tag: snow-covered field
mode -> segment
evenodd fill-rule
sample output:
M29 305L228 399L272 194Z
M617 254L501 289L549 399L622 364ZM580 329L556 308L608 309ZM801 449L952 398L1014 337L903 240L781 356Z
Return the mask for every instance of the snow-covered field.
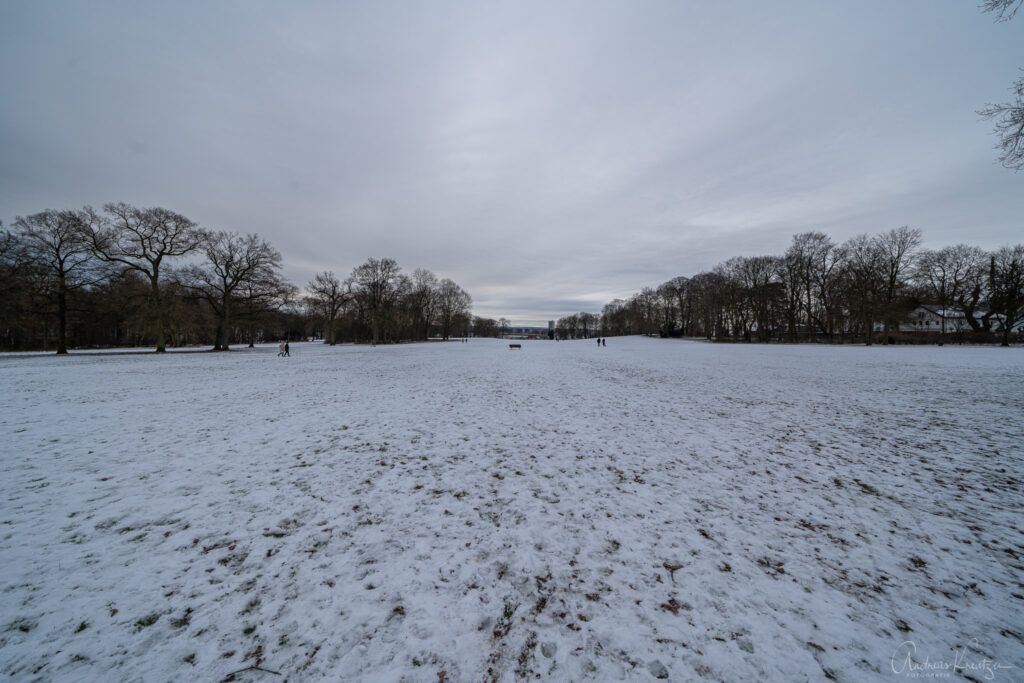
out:
M254 664L282 676L250 668L235 680L646 680L893 680L962 676L980 680L1024 680L1024 353L1020 349L720 345L616 337L604 349L591 342L524 342L521 352L495 340L369 348L295 344L286 360L272 346L223 354L0 356L0 675L11 680L217 680Z

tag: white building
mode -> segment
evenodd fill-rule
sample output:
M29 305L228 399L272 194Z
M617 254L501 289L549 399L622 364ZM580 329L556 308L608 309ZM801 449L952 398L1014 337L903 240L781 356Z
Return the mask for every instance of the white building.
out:
M960 332L969 332L973 329L967 321L966 316L963 311L952 309L943 309L937 306L929 305L920 305L911 311L899 324L899 332L928 332L942 334L948 334ZM990 331L999 333L1003 328L1004 316L992 313L989 317ZM875 332L884 331L884 323L875 321L873 328ZM1014 332L1024 332L1024 320L1015 326ZM979 320L986 313L982 312L975 312L974 317Z
M924 332L951 333L965 331L969 331L971 328L963 312L955 309L944 309L934 306L921 305L914 309L900 325L900 332Z

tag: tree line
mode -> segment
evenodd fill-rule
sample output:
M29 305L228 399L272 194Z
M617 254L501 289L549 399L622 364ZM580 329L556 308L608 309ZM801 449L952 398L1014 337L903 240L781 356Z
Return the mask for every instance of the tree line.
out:
M213 350L228 350L231 344L253 344L269 340L317 337L333 344L339 341L382 343L424 339L433 334L466 334L471 322L471 296L455 283L420 268L407 276L393 259L369 259L342 282L331 272L318 273L303 291L281 277L282 255L259 235L210 230L173 211L162 208L139 208L123 203L109 203L101 209L48 210L15 219L9 230L0 225L0 349L54 349L61 355L73 347L132 346L153 345L158 353L170 346L211 344Z
M472 334L476 337L481 337L502 338L509 332L511 325L510 319L503 317L497 319L474 316L472 323Z
M733 257L698 275L676 277L656 287L648 287L629 298L608 302L600 315L582 313L560 319L556 325L561 337L634 334L702 337L719 340L768 341L890 342L899 337L899 325L916 306L927 303L942 311L956 311L971 331L959 337L973 341L998 341L1007 346L1024 320L1024 244L987 251L964 243L935 250L921 248L921 230L903 227L872 236L861 235L839 244L820 231L795 235L784 255Z
M343 282L331 271L319 272L307 286L309 308L318 327L313 332L332 345L340 341L393 342L407 340L426 340L435 333L445 340L455 336L468 336L471 325L472 297L450 278L440 279L429 270L417 269L410 274L403 274L395 260L371 258L357 268Z

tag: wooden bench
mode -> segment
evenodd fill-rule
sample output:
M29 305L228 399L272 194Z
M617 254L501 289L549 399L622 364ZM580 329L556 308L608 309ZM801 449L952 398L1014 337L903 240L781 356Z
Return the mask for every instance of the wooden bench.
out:
M521 349L521 344L509 344L509 348L512 349Z

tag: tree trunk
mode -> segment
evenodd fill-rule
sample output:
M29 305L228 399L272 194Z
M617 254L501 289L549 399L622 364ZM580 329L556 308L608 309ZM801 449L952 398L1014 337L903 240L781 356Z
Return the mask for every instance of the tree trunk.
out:
M58 340L56 353L59 355L64 355L68 353L66 336L67 320L67 306L66 299L67 293L65 280L63 274L59 277L58 302Z
M229 351L230 317L230 306L229 295L227 295L223 298L222 307L223 312L222 319L222 330L219 335L220 349L218 350Z
M813 302L812 301L812 295L809 283L806 289L807 298L806 299L806 323L805 336L809 339L814 335L812 311Z
M214 346L212 350L217 351L226 350L224 343L224 321L222 320L218 322L216 329Z
M220 321L217 325L217 335L213 341L213 351L227 351L227 338L231 323L231 314L229 306L228 295L224 295L220 301Z
M162 298L160 292L157 277L151 278L152 292L152 302L156 327L156 347L155 352L160 353L166 353L166 348L164 322L164 313L162 303Z

